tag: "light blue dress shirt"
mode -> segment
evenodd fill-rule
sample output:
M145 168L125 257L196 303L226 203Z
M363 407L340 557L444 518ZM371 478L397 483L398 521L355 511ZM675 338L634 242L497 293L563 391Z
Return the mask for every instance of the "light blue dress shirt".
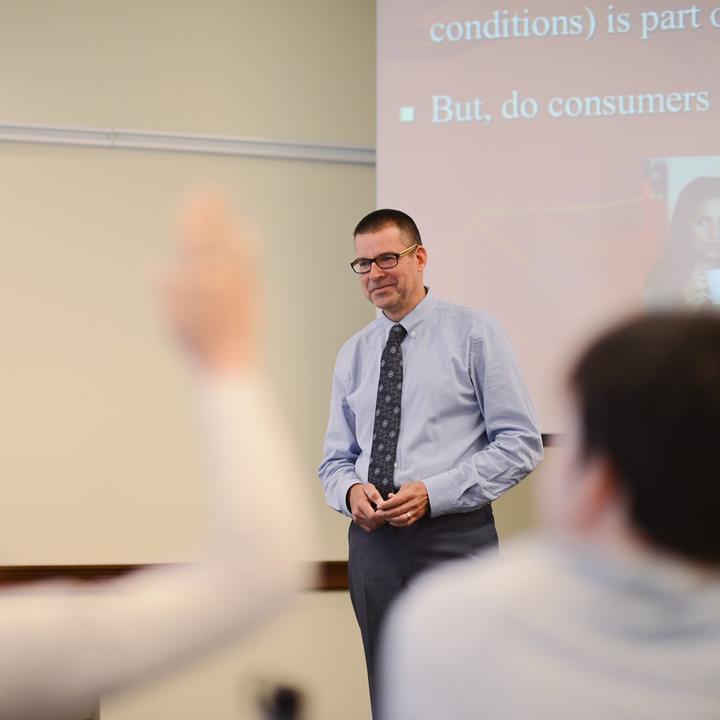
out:
M542 444L530 399L506 334L495 319L485 313L445 302L429 293L400 323L408 333L402 344L403 362L402 410L394 480L396 488L403 483L420 480L426 484L432 516L474 510L492 501L531 472L542 458ZM329 507L349 516L345 498L352 484L367 481L372 442L381 355L393 322L383 314L347 341L338 354L334 373L329 421L319 473Z

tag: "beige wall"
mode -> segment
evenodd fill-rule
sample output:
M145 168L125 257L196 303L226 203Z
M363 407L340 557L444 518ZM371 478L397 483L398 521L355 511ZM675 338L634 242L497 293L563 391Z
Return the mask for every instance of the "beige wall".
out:
M346 265L352 253L350 234L354 222L374 205L374 168L352 165L0 143L0 210L3 256L0 271L3 372L0 376L0 472L5 480L0 513L0 545L3 563L145 562L189 557L202 525L190 398L183 371L161 337L147 276L167 245L169 221L178 198L187 188L211 180L224 186L235 205L262 229L265 249L270 369L300 442L308 491L313 497L320 540L314 558L346 558L346 521L325 508L315 473L325 426L331 373L336 351L346 337L373 317ZM258 137L374 145L374 0L115 2L4 1L0 29L0 63L6 70L0 89L1 121ZM146 689L104 705L103 717L115 720L253 717L252 701L259 684L290 680L307 689L313 720L369 718L360 642L346 593L309 593L283 618L252 640ZM528 482L497 504L498 525L506 535L529 523Z
M262 227L266 254L270 368L300 442L308 491L314 495L320 539L316 557L341 559L345 554L345 522L325 508L315 475L326 418L330 376L336 350L349 332L373 318L372 308L361 299L346 265L351 253L352 222L374 206L374 168L363 166L0 143L0 210L3 256L0 271L3 372L0 376L3 500L0 506L0 563L140 562L188 557L200 530L199 491L190 401L184 373L160 335L148 283L148 269L167 246L169 221L178 197L186 188L211 180L223 184L236 206ZM246 136L366 145L374 145L374 5L373 1L147 3L31 2L3 2L0 44L2 122ZM103 717L119 720L250 717L258 684L290 680L308 689L314 718L334 718L344 703L353 708L345 717L368 718L361 650L346 593L309 594L287 615L252 640L124 698L103 703Z
M347 225L373 203L372 168L251 159L26 146L0 146L3 169L0 190L0 213L4 226L4 261L0 266L0 283L7 299L0 307L4 370L0 378L2 455L2 477L23 479L8 486L0 511L0 537L6 562L135 562L181 557L195 537L199 518L197 472L190 405L181 368L164 339L150 292L149 271L166 248L171 210L185 187L209 177L226 187L235 201L263 230L267 284L269 365L301 445L308 493L313 493L322 542L319 557L342 557L344 527L341 519L325 509L315 472L324 431L333 358L348 329L359 327L372 317L372 308L360 297L346 263L351 247ZM31 512L37 529L28 538L27 515Z
M83 0L3 0L0 28L0 64L5 70L0 95L2 120L267 137L374 145L375 41L375 9L373 0L217 0L178 2L174 0L128 0L118 3Z
M309 493L314 496L320 540L316 557L339 558L345 556L344 521L325 509L315 472L324 431L333 357L346 335L372 318L372 308L361 298L346 263L352 256L351 231L354 221L374 206L374 169L370 166L2 143L0 147L0 215L3 229L2 302L3 354L0 473L23 480L9 485L0 508L0 541L5 562L133 562L185 557L197 536L200 520L192 419L182 371L161 338L149 289L148 270L165 249L173 207L186 189L211 180L225 187L237 207L262 229L265 247L270 367L300 441ZM0 27L0 64L9 70L0 90L3 112L0 121L276 138L374 145L374 5L373 1L239 2L217 0L203 3L6 2ZM31 511L36 528L28 538L27 517Z

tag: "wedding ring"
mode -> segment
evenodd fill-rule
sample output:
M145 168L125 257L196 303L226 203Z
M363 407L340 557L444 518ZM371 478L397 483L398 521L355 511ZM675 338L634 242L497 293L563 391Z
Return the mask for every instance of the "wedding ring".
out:
M406 514L408 520L410 520L412 518L412 514L409 510Z

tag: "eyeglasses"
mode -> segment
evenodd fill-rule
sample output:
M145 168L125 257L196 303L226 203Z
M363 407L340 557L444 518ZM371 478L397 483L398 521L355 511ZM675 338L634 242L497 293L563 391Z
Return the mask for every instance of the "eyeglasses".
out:
M350 265L353 271L358 274L366 274L370 272L373 262L380 269L385 270L393 268L397 266L400 258L407 255L418 247L417 242L400 253L393 253L391 252L383 253L373 258L358 258L351 262Z

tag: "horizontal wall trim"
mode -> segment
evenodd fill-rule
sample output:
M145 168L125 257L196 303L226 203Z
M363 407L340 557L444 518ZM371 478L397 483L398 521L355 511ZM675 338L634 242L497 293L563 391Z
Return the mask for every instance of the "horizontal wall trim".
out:
M92 582L113 579L139 570L159 566L136 564L114 564L108 565L96 564L94 565L20 565L0 566L0 587L40 581L59 580L68 580L84 582ZM323 561L312 564L314 579L310 589L320 591L346 590L348 586L347 561Z
M267 158L375 166L376 150L369 146L330 144L262 138L188 134L109 128L94 128L8 123L0 123L0 142L134 150Z

